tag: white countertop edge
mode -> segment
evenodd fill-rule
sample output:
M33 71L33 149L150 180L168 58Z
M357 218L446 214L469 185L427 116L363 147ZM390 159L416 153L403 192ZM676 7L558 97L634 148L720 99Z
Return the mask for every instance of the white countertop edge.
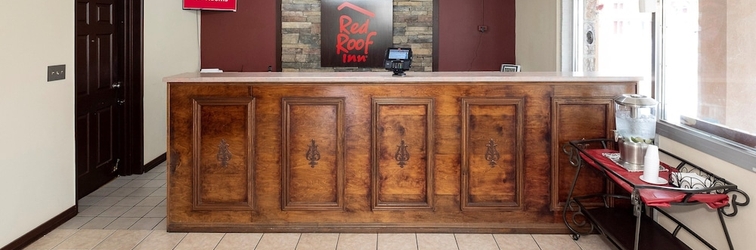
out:
M403 77L392 76L392 72L385 72L241 72L207 73L192 72L180 74L163 78L163 82L228 82L232 83L269 82L304 83L332 82L337 83L370 83L374 82L389 83L434 82L608 82L635 82L643 80L644 77L608 75L590 72L520 72L516 73L492 71L448 72L409 72Z

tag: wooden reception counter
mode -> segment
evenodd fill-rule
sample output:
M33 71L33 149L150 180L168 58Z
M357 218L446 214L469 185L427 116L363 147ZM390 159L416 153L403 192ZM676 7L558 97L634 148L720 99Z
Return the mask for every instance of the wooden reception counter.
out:
M636 93L638 77L611 77L565 73L442 72L409 72L407 77L392 77L390 72L340 73L275 73L230 73L208 74L190 73L164 78L168 85L168 231L255 232L447 232L552 233L567 232L561 220L561 213L574 172L561 148L568 140L608 137L614 126L613 96L623 93ZM597 176L575 188L577 194L607 189L602 179Z

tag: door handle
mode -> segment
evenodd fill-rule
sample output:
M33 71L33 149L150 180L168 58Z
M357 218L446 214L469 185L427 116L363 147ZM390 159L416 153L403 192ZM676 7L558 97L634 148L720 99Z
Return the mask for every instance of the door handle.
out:
M120 88L122 86L122 82L120 81L118 81L113 83L112 82L111 87L115 89L116 88Z
M116 101L119 105L123 105L125 102L125 100L121 99L120 99Z

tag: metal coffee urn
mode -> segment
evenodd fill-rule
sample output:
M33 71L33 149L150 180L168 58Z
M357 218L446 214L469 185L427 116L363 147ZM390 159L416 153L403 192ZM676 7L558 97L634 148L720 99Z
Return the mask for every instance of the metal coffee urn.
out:
M657 101L644 95L636 94L622 94L614 98L616 114L615 115L616 121L615 140L618 144L620 155L619 162L622 166L630 171L643 171L644 155L649 144L653 144L656 133L655 129L657 120L656 115Z

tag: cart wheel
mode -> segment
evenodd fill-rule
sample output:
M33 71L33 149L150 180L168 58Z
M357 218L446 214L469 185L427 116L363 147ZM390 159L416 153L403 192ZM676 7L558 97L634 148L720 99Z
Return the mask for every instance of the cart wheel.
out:
M580 236L579 234L572 234L572 239L575 241L579 240Z

